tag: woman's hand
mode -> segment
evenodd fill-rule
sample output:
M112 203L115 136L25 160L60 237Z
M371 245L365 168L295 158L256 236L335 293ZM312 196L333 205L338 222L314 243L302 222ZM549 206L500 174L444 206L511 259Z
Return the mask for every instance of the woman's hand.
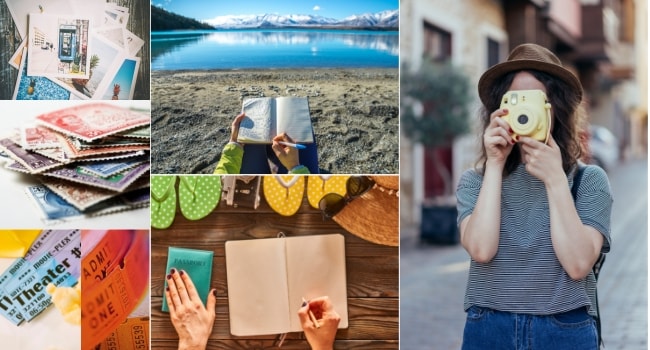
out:
M495 163L503 166L515 143L515 140L511 137L512 130L507 122L500 117L508 114L508 109L498 109L491 114L491 120L483 135L483 140L486 151L488 163Z
M173 269L167 277L168 287L166 291L166 296L169 306L171 321L179 336L179 350L204 350L207 345L208 339L212 331L215 318L216 294L216 290L212 290L207 299L207 309L203 304L198 294L192 281L186 272Z
M299 152L297 148L283 145L278 143L282 141L290 143L295 143L286 133L282 133L273 138L272 148L278 158L284 167L289 171L296 167L300 165L299 160Z
M304 302L298 313L303 330L312 350L332 350L336 334L340 320L340 317L334 308L328 296L311 299L309 302ZM316 327L310 317L310 310L321 327Z
M237 142L239 129L240 129L240 125L245 116L245 112L243 112L236 116L231 125L231 133L230 142Z
M548 145L529 137L520 137L520 142L522 150L522 160L525 164L527 172L534 176L548 185L557 181L562 181L566 182L566 176L563 170L562 158L560 148L551 135L549 135Z

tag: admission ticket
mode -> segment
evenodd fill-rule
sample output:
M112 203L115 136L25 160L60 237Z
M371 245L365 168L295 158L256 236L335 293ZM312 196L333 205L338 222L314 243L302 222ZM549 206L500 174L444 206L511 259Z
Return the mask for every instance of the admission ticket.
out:
M51 296L46 292L47 285L51 283L57 286L73 286L78 282L81 256L81 243L79 230L43 231L32 245L24 258L17 259L0 277L0 313L16 325L20 324L23 320L30 321L52 304Z

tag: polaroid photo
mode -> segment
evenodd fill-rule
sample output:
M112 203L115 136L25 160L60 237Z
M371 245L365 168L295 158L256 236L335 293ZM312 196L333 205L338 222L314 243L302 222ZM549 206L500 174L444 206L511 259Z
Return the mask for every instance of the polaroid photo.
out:
M126 29L120 26L115 25L111 26L99 28L96 28L96 33L102 36L109 41L117 46L123 48L126 52L125 37L125 33Z
M140 50L144 45L144 40L139 37L133 33L126 29L124 29L125 35L125 42L127 50L129 56L137 56L137 55Z
M140 61L140 57L133 57L131 58L125 58L121 66L117 71L115 75L108 85L108 86L104 88L104 93L100 98L104 100L132 100L134 93Z
M90 67L90 57L93 53L89 38L90 21L85 18L45 14L30 14L29 25L28 59L27 64L29 75L84 79L88 79Z
M129 13L125 13L108 8L104 10L104 23L103 21L104 26L118 25L126 28L129 18Z
M28 35L29 14L34 13L41 13L61 15L69 15L75 12L70 0L50 0L46 1L38 0L4 0L13 18L21 38L25 39Z
M69 0L72 4L74 9L78 11L73 13L76 15L81 15L86 18L90 20L94 29L101 25L104 15L104 11L107 5L105 0Z
M90 42L93 48L93 52L89 60L89 70L90 68L89 78L85 79L55 78L54 81L77 96L83 99L91 99L97 93L98 89L102 84L103 80L110 80L120 65L124 56L123 49L98 35L91 36ZM103 84L106 86L108 82Z
M9 64L13 67L20 70L20 66L22 61L23 51L23 50L26 46L27 40L26 37L19 45L17 50L16 51L12 56L9 61Z
M31 76L27 74L26 61L28 54L26 47L23 51L21 64L12 99L15 100L69 100L71 95L69 91L55 83L47 77L39 76Z

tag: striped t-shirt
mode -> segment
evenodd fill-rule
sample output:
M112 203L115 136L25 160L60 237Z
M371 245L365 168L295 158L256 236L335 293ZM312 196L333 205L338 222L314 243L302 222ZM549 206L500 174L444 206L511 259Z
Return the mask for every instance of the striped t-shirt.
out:
M596 281L592 272L582 280L572 280L560 264L553 249L550 234L550 217L547 193L543 182L528 173L521 163L515 171L503 179L501 203L501 223L498 250L492 261L485 263L471 261L464 303L465 310L474 305L507 312L540 315L549 315L587 306L590 314L594 315ZM608 178L601 168L594 166L587 166L583 173L576 200L576 208L582 223L593 227L604 235L602 252L608 252L610 248L610 222L612 199ZM473 212L484 177L473 170L468 170L462 174L457 190L458 224ZM573 184L574 169L568 176L569 187Z

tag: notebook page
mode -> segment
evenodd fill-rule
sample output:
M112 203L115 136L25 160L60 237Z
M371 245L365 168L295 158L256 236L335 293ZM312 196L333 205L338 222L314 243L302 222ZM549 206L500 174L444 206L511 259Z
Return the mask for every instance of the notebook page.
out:
M286 333L290 326L288 315L286 269L284 253L284 239L258 239L255 240L229 241L225 243L226 255L226 263L231 334L241 336Z
M297 143L314 143L313 134L308 101L307 97L279 97L276 99L277 117L277 134L284 132Z
M275 134L276 127L275 106L275 100L271 98L253 98L244 100L242 110L247 116L241 121L238 136L238 142L247 143L270 143Z
M328 235L316 235L285 238L287 242L287 261L289 292L289 307L291 318L291 331L301 331L300 321L297 314L302 302L303 297L307 300L322 296L328 296L331 300L337 313L342 317L338 328L348 328L347 291L344 236L337 234L330 234Z

